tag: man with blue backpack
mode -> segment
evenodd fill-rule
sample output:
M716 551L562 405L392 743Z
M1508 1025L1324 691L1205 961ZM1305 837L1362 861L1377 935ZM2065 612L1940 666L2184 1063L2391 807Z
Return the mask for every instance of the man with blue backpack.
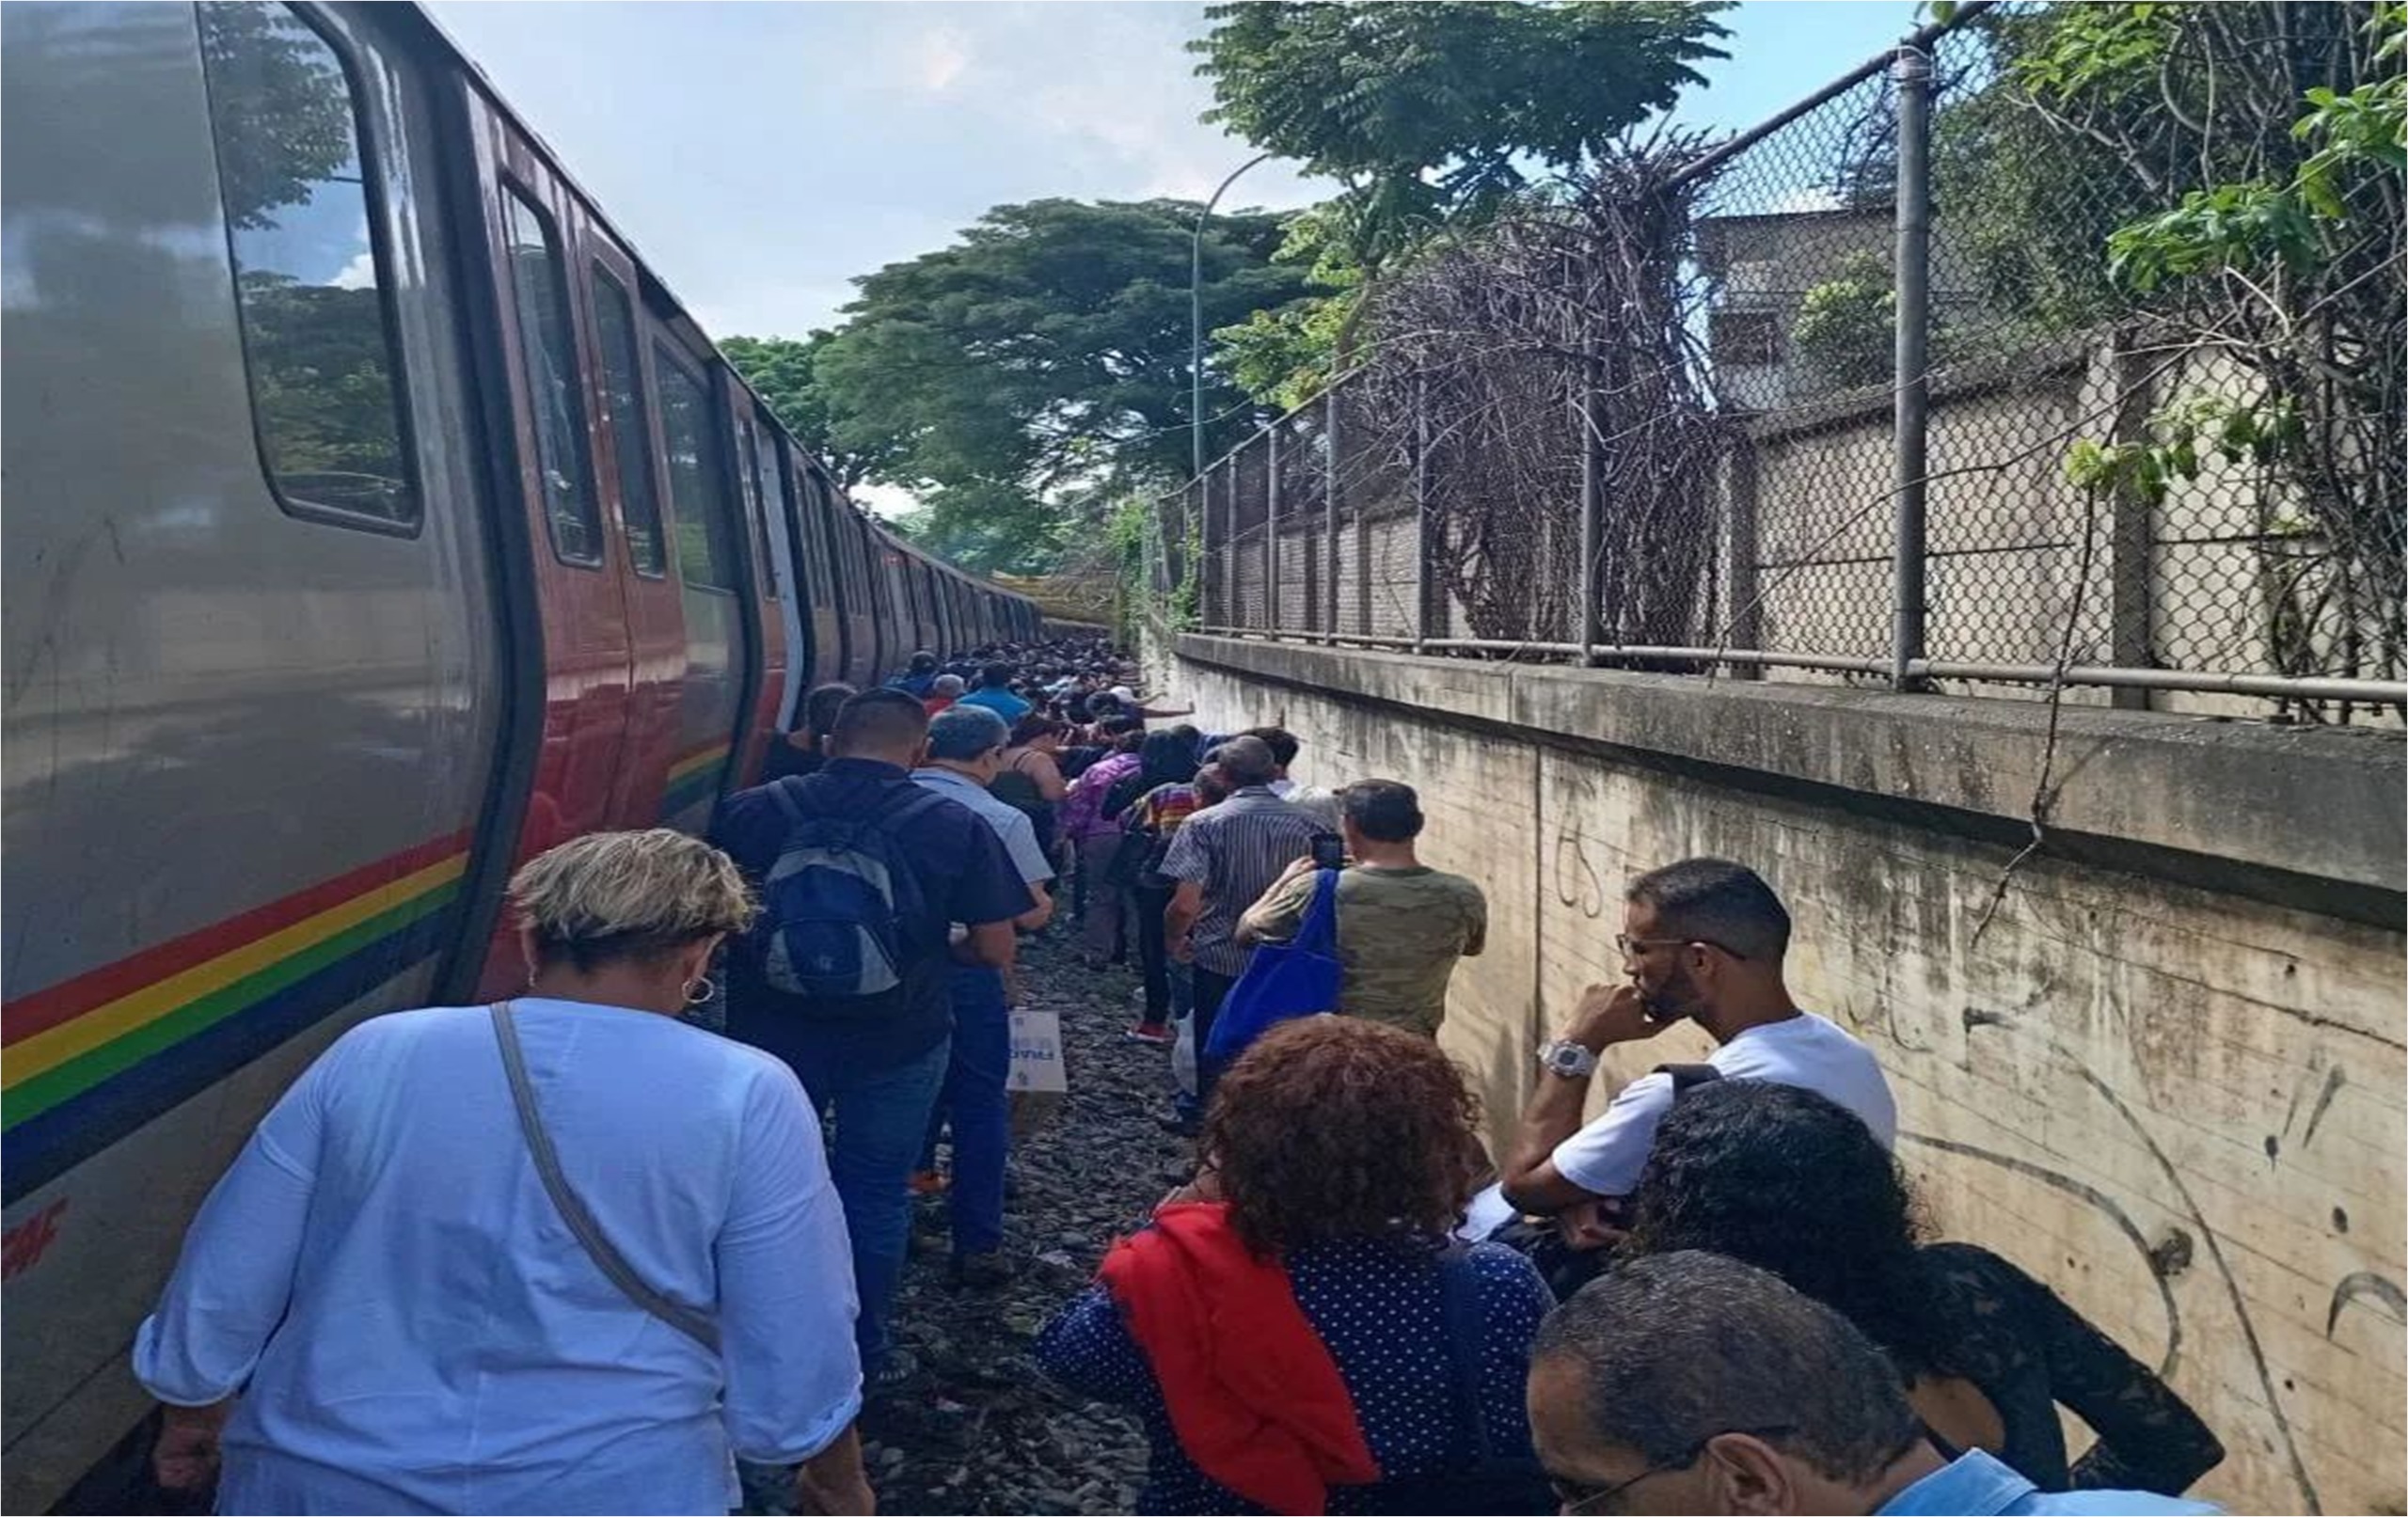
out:
M907 1183L945 1074L953 1018L946 988L954 962L1006 969L1015 956L1014 920L1032 909L1031 893L991 826L967 807L910 779L926 753L928 719L917 697L882 688L851 696L838 712L820 772L741 791L724 804L712 835L759 890L763 910L757 925L731 954L728 1035L786 1060L835 1130L829 1161L849 1231L859 1304L855 1332L872 1390L896 1386L917 1372L908 1354L889 1351L886 1319L902 1273L911 1216Z

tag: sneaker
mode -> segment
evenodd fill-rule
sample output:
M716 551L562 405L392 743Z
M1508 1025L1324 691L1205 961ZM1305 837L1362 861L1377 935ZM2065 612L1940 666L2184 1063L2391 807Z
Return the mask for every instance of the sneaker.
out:
M868 1380L867 1390L871 1394L890 1393L909 1386L918 1380L921 1370L919 1361L909 1350L897 1347L889 1350L880 1367Z
M1125 1038L1130 1041L1157 1046L1167 1046L1176 1042L1176 1034L1166 1023L1141 1021L1124 1032Z
M949 1273L954 1284L973 1289L990 1289L1009 1284L1018 1274L1018 1265L998 1250L955 1255Z
M1156 1122L1164 1130L1180 1137L1195 1139L1200 1132L1200 1118L1183 1114L1157 1115Z
M915 1171L909 1178L908 1185L911 1193L916 1196L929 1196L943 1193L949 1186L949 1179L943 1173L933 1170Z

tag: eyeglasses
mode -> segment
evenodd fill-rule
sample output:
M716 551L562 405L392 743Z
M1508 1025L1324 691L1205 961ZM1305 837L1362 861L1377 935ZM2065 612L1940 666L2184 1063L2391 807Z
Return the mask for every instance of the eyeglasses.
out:
M1690 938L1668 938L1636 939L1618 933L1613 940L1617 949L1625 957L1637 956L1635 951L1655 946L1679 945L1684 946L1691 945L1713 948L1735 959L1745 960L1747 956L1721 943L1709 940Z
M1563 1517L1597 1517L1617 1510L1616 1498L1650 1477L1687 1468L1696 1463L1715 1439L1735 1434L1767 1439L1792 1435L1798 1430L1793 1424L1768 1427L1726 1429L1705 1435L1671 1461L1654 1462L1638 1474L1610 1486L1597 1488L1556 1478L1550 1484L1561 1503L1559 1510Z

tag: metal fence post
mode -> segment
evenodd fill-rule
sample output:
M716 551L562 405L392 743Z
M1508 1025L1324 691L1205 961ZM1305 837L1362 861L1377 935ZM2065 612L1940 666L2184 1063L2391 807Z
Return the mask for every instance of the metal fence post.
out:
M1324 531L1327 558L1327 592L1323 608L1325 620L1323 630L1333 640L1339 628L1339 606L1341 587L1339 520L1341 499L1339 452L1340 438L1337 393L1334 389L1324 395L1324 435L1326 441L1324 490Z
M1593 349L1585 331L1579 366L1580 390L1576 408L1580 444L1580 478L1579 569L1576 588L1577 599L1577 638L1581 646L1583 665L1594 666L1597 647L1608 640L1603 622L1605 567L1603 423ZM1615 641L1621 641L1621 617L1617 617Z
M1238 516L1240 509L1240 481L1237 455L1232 453L1222 460L1213 472L1221 477L1222 512L1224 545L1220 566L1223 578L1222 594L1225 625L1235 626L1242 624L1244 608L1241 592Z
M1438 582L1439 520L1431 501L1431 423L1426 374L1417 379L1415 393L1415 424L1411 484L1416 511L1417 548L1416 652L1425 654L1427 640L1447 636L1445 592Z
M1909 42L1900 46L1893 68L1897 119L1897 186L1895 198L1894 498L1893 687L1903 692L1923 685L1909 671L1926 653L1926 469L1929 395L1930 92L1932 72L1930 56Z
M1263 433L1265 484L1265 512L1263 561L1265 629L1275 634L1283 631L1280 615L1281 607L1278 544L1281 517L1281 493L1279 431L1275 424Z

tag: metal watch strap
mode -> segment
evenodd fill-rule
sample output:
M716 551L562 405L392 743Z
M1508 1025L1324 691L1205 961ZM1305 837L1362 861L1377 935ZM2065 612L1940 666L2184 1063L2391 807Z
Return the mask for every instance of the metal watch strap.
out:
M715 1353L721 1346L715 1323L705 1313L672 1300L643 1282L601 1232L594 1219L569 1186L539 1112L509 1002L489 1005L489 1012L526 1144L546 1190L560 1215L598 1270L635 1304Z

